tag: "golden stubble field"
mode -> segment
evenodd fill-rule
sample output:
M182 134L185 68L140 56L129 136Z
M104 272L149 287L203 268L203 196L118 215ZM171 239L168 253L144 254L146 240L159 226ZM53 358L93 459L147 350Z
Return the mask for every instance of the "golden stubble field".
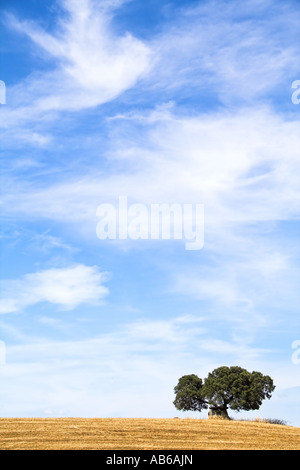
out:
M296 450L300 450L300 428L282 425L248 421L228 421L220 419L186 419L97 418L23 418L0 418L0 450L7 450L171 450Z

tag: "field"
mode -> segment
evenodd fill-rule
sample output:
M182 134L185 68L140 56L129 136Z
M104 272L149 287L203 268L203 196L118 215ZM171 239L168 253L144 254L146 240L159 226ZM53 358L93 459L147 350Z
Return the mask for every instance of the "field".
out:
M300 450L300 428L282 425L251 421L230 421L219 419L175 419L106 418L36 418L32 419L6 418L0 418L0 449L5 450L72 450L160 450L221 450L225 449L238 450Z

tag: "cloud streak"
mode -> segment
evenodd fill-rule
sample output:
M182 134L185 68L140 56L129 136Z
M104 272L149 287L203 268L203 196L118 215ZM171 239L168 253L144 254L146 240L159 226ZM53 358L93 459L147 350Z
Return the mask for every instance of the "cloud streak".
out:
M133 322L123 322L114 331L107 334L95 335L91 338L72 341L27 340L26 344L19 344L8 348L9 361L2 371L5 381L0 393L4 400L10 393L11 395L6 413L11 416L24 416L31 410L31 416L126 416L160 417L171 415L176 412L172 402L174 398L173 389L179 377L186 371L204 376L218 364L218 355L222 353L223 361L236 361L246 365L260 360L266 352L235 341L217 340L208 336L204 319L189 314L162 320L146 319ZM28 391L33 385L34 409L30 403ZM18 386L11 387L10 377L14 377L14 381ZM294 384L300 382L295 378Z
M98 304L109 293L108 288L103 285L107 278L107 273L101 273L96 266L92 267L81 265L77 265L67 268L55 268L28 274L17 280L7 280L1 281L1 285L2 297L0 307L0 313L9 313L18 312L41 302L47 302L56 305L62 309L71 310L84 303Z
M136 8L138 2L61 0L59 15L47 31L34 22L11 16L4 20L16 42L22 37L29 38L34 55L27 64L35 64L31 74L7 90L7 104L1 107L2 144L6 154L2 192L2 214L8 224L3 237L8 273L2 283L1 322L2 339L7 341L7 354L1 398L12 415L135 415L173 415L173 388L180 375L191 372L204 376L216 366L238 364L270 374L281 387L299 387L299 379L289 359L290 344L297 339L299 294L299 250L297 234L300 211L299 108L291 103L291 82L297 78L299 21L294 2L255 0L219 2L154 2L160 10L148 18L148 6ZM97 239L97 207L104 203L118 205L119 196L127 196L128 204L204 204L204 248L192 254L172 241L112 241ZM101 316L92 307L101 304ZM158 384L161 405L157 409ZM29 327L21 328L25 317ZM143 22L145 35L139 34ZM111 280L104 271L113 272ZM62 316L60 310L73 312Z
M250 109L237 112L200 115L190 118L168 113L146 126L137 118L134 123L130 117L130 125L118 122L105 157L115 163L116 169L104 176L97 162L91 164L92 170L75 178L41 188L27 186L19 186L18 205L13 194L7 194L4 200L8 213L18 212L28 216L42 217L44 213L52 220L78 221L94 219L96 207L103 202L114 202L122 192L134 201L146 203L161 201L166 202L174 200L179 203L190 201L204 203L207 209L207 229L215 224L232 223L250 223L298 218L300 193L299 183L296 176L299 172L298 149L300 145L297 120L286 120L267 109ZM157 188L153 199L153 184ZM128 171L122 171L124 162ZM116 168L121 164L121 172ZM168 182L164 184L167 174Z
M148 46L128 33L123 36L116 36L110 26L111 16L108 12L112 2L105 2L106 8L99 8L96 3L88 0L80 1L66 0L61 3L66 12L55 32L48 33L32 22L19 20L11 15L7 15L7 24L21 34L28 36L38 48L48 55L55 65L51 72L33 74L23 84L22 88L18 87L11 92L17 96L19 108L17 112L8 113L8 117L15 121L33 119L40 115L55 111L77 111L91 107L95 107L112 100L134 85L148 71L151 64L151 50Z
M249 0L242 3L235 0L223 3L221 9L218 1L200 2L193 8L187 8L165 27L161 35L153 40L153 49L158 51L156 65L149 80L155 80L155 87L161 87L166 91L177 91L186 96L192 95L199 103L204 102L207 95L212 99L217 98L217 102L234 107L244 104L252 105L267 96L270 97L286 88L286 81L297 74L297 42L299 22L292 8L277 1L254 2Z

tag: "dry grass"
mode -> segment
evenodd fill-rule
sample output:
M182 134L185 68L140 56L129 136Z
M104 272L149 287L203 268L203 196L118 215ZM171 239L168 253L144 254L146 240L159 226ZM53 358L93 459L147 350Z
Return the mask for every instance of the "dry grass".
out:
M69 450L73 449L100 450L199 450L203 449L262 450L300 450L300 428L262 422L230 421L219 419L208 420L188 419L151 419L85 418L51 418L39 419L0 418L0 449L7 450Z

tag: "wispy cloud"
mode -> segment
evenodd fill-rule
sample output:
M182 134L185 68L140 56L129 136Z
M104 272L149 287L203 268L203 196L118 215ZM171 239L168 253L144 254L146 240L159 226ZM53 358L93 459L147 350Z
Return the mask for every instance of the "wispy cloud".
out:
M4 202L10 215L16 212L38 217L46 213L50 219L69 221L94 220L96 207L104 201L115 202L122 192L134 201L147 203L159 201L167 202L172 200L181 203L189 201L204 203L207 209L206 230L224 223L250 223L290 219L298 215L300 191L297 175L299 171L298 149L300 145L297 120L286 120L267 109L243 111L201 115L191 118L169 113L165 118L161 117L144 127L143 121L130 119L130 127L125 123L123 127L119 120L114 130L113 138L104 156L116 165L114 171L104 175L96 162L89 165L93 170L74 178L40 188L27 182L26 187L20 184L17 196L7 193ZM127 171L121 171L125 162ZM156 189L154 200L153 185ZM169 181L165 185L166 175ZM18 204L14 203L18 196Z
M66 12L57 26L57 30L52 33L48 33L31 21L23 21L11 15L6 15L6 24L15 29L20 34L25 34L33 41L35 45L46 53L53 62L53 69L49 72L33 73L28 79L11 91L12 99L18 107L18 111L7 111L6 115L9 122L27 121L36 118L52 111L71 110L75 111L100 105L114 99L122 93L136 84L139 78L147 72L151 64L151 49L140 40L129 34L122 36L117 36L110 27L111 15L110 9L116 6L114 2L105 2L102 6L90 0L79 1L75 0L63 0L62 5Z
M299 21L293 9L279 1L266 1L258 2L251 0L241 2L234 0L227 2L223 2L221 7L219 1L199 2L196 6L180 10L182 14L176 16L164 29L160 36L153 40L153 49L158 51L156 66L150 79L155 81L155 87L162 87L165 91L180 90L181 96L192 97L205 106L207 95L217 102L235 107L243 103L252 104L262 99L286 88L286 83L298 70L296 58Z
M248 361L259 360L265 352L238 342L212 339L207 333L205 323L201 317L184 315L162 320L149 319L122 323L112 331L86 339L79 339L75 341L55 341L32 339L24 343L9 347L7 353L10 359L1 373L6 380L1 390L2 398L11 394L6 413L11 416L22 416L30 410L31 415L44 416L50 415L59 416L126 416L161 417L176 413L173 403L174 396L173 389L181 375L187 372L196 373L203 377L218 364L218 357L221 353L223 361L232 361L247 365ZM32 386L35 399L33 407L27 392ZM16 385L12 388L9 378L13 376Z
M56 6L58 15L47 31L35 21L28 21L16 15L4 17L4 27L10 27L16 39L28 37L35 53L32 73L7 90L7 104L1 107L2 146L7 149L2 191L2 213L8 223L2 239L13 260L2 284L1 313L26 312L31 328L23 331L19 322L25 315L1 315L2 336L16 343L6 345L9 359L4 370L5 388L0 389L9 414L134 415L173 415L173 388L180 375L197 372L201 377L218 365L236 364L270 373L281 386L299 387L299 379L287 357L291 334L297 340L299 293L299 250L295 228L300 215L299 108L291 103L291 82L298 78L298 58L299 8L295 1L257 0L218 2L166 2L171 15L161 16L156 27L141 38L133 27L140 17L128 17L124 0L60 0ZM192 255L171 243L107 243L96 238L97 208L102 203L118 204L119 195L125 195L130 203L204 203L204 248ZM88 308L102 303L109 293L111 301L101 318L87 317ZM58 315L57 310L79 309L72 315ZM108 289L106 270L114 273ZM42 302L47 304L41 313L36 306ZM157 383L161 400L157 409ZM24 252L27 265L19 262Z
M47 302L58 306L64 309L73 309L83 303L88 303L97 304L109 293L108 288L103 285L107 278L107 274L101 273L97 267L92 267L81 265L77 265L67 268L55 268L33 273L27 274L20 279L14 280L5 280L1 282L2 299L1 302L0 313L10 313L20 311L41 302Z

